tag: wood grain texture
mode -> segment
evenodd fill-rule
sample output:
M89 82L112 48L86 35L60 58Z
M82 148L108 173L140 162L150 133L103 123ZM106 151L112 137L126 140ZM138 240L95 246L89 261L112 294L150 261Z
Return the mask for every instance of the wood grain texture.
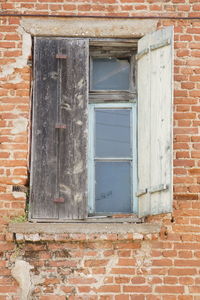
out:
M149 95L150 87L150 59L149 55L143 55L138 61L138 71L137 69L138 81L138 193L142 195L138 199L138 205L139 215L142 216L148 215L150 211L150 201L148 193L144 193L150 185L150 175L149 170L151 166L150 152L149 149L151 136L151 132L149 127L150 121L150 93ZM141 52L149 46L149 42L150 36L148 35L140 40L138 46L138 52Z
M57 43L55 40L45 39L35 39L34 64L34 82L33 105L33 116L32 139L32 154L31 173L31 218L58 218L58 211L57 206L53 203L53 199L56 198L56 189L57 191L56 180L57 175L56 168L57 161L56 148L56 137L55 124L57 120L58 109L57 105L58 91L58 61L55 57L57 52Z
M148 35L140 40L138 46L138 52L149 49L148 53L138 60L138 115L139 119L138 138L138 163L139 191L147 188L147 192L139 197L139 217L151 214L167 213L171 211L172 201L172 99L173 87L172 83L173 79L172 65L173 53L173 31L172 27L168 27ZM160 185L167 186L167 189L159 190L153 193L149 191ZM151 51L152 45L164 45L160 47L154 47ZM162 43L167 40L171 41L170 44Z
M58 39L38 38L35 40L34 67L34 81L33 114L32 149L31 201L31 219L66 219L85 218L86 212L87 171L86 173L87 159L86 155L87 151L87 97L88 85L87 81L88 59L88 44L87 40L73 39ZM63 198L65 202L56 202L53 200ZM62 59L56 57L58 54L62 56ZM61 123L63 126L56 126Z
M87 110L88 100L88 44L87 40L75 39L68 39L67 44L65 40L62 40L59 45L59 51L67 55L68 59L60 61L60 101L59 106L60 118L59 122L66 124L67 128L59 131L59 192L59 196L64 198L65 202L59 206L59 218L66 219L81 219L86 217L87 183L87 124L88 114Z

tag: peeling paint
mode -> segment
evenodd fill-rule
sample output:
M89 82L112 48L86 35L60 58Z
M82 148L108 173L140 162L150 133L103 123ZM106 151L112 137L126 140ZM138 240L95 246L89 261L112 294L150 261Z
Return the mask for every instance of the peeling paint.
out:
M50 78L55 79L55 81L58 77L58 73L56 72L50 72L49 76L50 74Z
M68 103L64 103L64 101L61 105L61 108L66 110L69 111L71 110L71 108L69 104Z
M77 163L74 167L73 172L74 174L78 174L82 172L83 170L83 162L81 161Z
M78 95L77 98L77 99L81 101L83 98L83 96L82 95Z
M26 300L30 299L30 295L32 287L31 277L30 274L30 270L34 268L34 267L29 264L28 262L21 260L16 260L15 265L11 271L12 276L14 277L19 284L21 292L20 299L21 300Z
M23 192L13 192L14 199L15 198L26 198L26 194Z
M76 193L74 197L75 202L81 202L83 198L83 195L80 193Z
M78 83L78 88L81 89L83 87L84 83L84 79L81 79Z
M152 265L151 258L151 246L150 242L145 241L143 242L142 243L141 248L138 250L135 256L136 260L136 266L138 270L139 273L143 273L143 272L147 273L150 269L151 263Z
M71 193L72 193L71 189L67 186L63 184L60 184L60 191L65 194L66 194L70 197L71 197Z
M18 73L14 76L13 77L13 78L9 80L9 83L15 83L13 84L21 83L23 79L22 78L20 74Z
M40 237L38 233L34 234L26 235L24 236L27 241L36 242L34 241L39 241L40 239Z
M15 179L13 179L12 182L13 184L17 184L21 183L21 180Z
M22 68L26 66L27 66L27 64L28 58L31 53L31 43L32 45L31 39L31 35L25 31L22 27L19 27L17 31L17 32L21 34L22 38L22 54L21 56L16 58L16 62L8 65L2 66L2 72L0 73L0 77L4 77L13 73L15 68Z
M13 121L13 127L14 127L11 131L11 133L16 134L23 132L27 130L28 122L28 120L22 117Z
M80 126L84 123L80 120L79 120L75 123Z

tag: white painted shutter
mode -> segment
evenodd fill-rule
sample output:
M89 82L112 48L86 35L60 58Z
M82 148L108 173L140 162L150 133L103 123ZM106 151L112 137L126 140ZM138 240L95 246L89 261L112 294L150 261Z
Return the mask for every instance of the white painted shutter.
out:
M137 56L138 66L138 189L137 193L138 199L138 213L140 217L150 215L170 212L172 209L172 117L173 81L173 27L167 27L147 35L140 39L138 45L138 52Z

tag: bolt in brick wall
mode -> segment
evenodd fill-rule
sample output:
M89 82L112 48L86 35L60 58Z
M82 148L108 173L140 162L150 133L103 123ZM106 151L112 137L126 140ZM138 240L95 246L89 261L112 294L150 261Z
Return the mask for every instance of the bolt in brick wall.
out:
M34 267L31 271L32 288L29 299L54 300L97 300L200 300L200 294L200 197L200 138L199 134L200 116L200 19L171 19L175 17L200 17L200 6L198 0L170 0L166 1L148 0L93 0L89 1L39 0L1 0L0 13L21 14L94 16L141 16L166 16L170 19L158 19L158 27L174 25L174 44L174 201L172 214L149 217L147 222L163 224L160 234L145 235L93 234L68 234L52 235L45 233L33 235L29 234L16 235L13 240L13 235L7 231L7 225L13 217L23 215L26 203L26 193L13 191L13 185L28 185L30 115L31 103L31 68L27 63L30 56L30 41L20 24L22 17L11 16L11 17L0 16L0 217L0 300L20 300L19 282L10 274L16 260L24 260Z

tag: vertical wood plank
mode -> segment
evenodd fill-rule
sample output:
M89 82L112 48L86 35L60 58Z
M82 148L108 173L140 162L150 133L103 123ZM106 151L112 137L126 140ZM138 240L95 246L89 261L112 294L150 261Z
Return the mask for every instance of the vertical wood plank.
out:
M150 52L151 58L151 116L152 114L151 123L151 147L150 145L151 153L151 162L152 166L150 170L151 186L152 187L164 184L168 185L168 189L155 193L151 193L151 214L155 214L169 212L172 210L172 127L172 118L173 78L172 76L173 72L172 68L173 40L173 32L172 27L168 27L151 34L151 45L160 45L168 40L171 41L169 45L165 45Z
M86 216L87 182L87 121L88 89L88 41L79 39L59 39L37 38L35 46L34 84L33 115L32 164L31 187L31 219L47 219L58 220L85 218ZM62 199L64 202L53 202L58 198ZM60 128L56 128L56 124L65 124Z
M138 52L142 53L144 51L145 55L141 56L138 62L138 116L139 120L138 137L138 176L139 186L138 191L147 189L147 193L145 193L139 197L139 217L151 214L167 213L171 211L172 193L172 96L173 90L172 79L172 66L173 28L168 27L147 35L139 41L138 48ZM169 189L150 193L151 189L162 184L167 185ZM165 43L168 41L170 44Z
M82 219L86 217L87 184L87 144L88 96L88 41L79 39L69 39L60 41L59 46L59 52L67 55L67 60L60 60L60 101L59 105L60 117L60 121L66 125L66 129L60 130L59 143L59 195L65 199L64 203L59 205L59 218L64 219Z
M151 132L149 126L151 117L150 110L150 57L148 54L142 56L138 61L138 76L137 80L138 88L138 192L143 191L150 186L150 175L149 170L151 167L150 150L149 152ZM150 207L149 194L145 193L138 198L138 207L140 216L146 215L150 212ZM150 37L148 34L147 36L141 39L138 44L138 52L141 52L145 49L149 49Z
M58 218L58 211L56 206L53 201L56 196L56 166L57 162L56 149L55 123L57 119L57 95L58 91L57 70L57 60L55 56L57 52L57 44L55 40L35 38L34 67L34 82L33 105L32 146L31 181L31 218L50 218L54 219Z

